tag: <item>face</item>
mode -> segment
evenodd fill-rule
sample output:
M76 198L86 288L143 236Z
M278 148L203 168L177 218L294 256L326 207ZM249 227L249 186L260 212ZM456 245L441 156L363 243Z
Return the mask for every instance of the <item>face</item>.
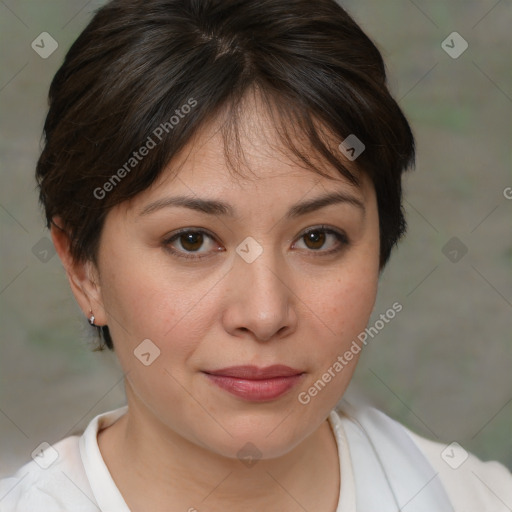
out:
M333 169L334 182L302 167L269 143L278 137L257 108L246 110L242 145L250 173L235 176L225 164L223 140L215 125L205 130L169 166L151 188L109 212L102 233L97 261L99 301L94 307L109 326L125 376L130 408L142 414L162 431L178 435L203 448L233 458L248 441L256 445L266 459L288 453L321 425L348 385L359 356L354 349L352 360L340 359L365 328L375 302L379 270L379 225L376 198L372 183L364 176L360 188L351 185ZM329 194L337 194L338 200L319 207L303 206ZM260 374L253 368L224 369L250 366L262 369L279 364L292 369L275 368ZM177 196L196 201L188 204Z

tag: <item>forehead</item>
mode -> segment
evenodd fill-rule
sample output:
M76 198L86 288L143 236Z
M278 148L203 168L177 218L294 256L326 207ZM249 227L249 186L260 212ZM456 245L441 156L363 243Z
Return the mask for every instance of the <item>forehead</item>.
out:
M316 168L327 174L329 178L321 175L309 166L282 141L282 120L275 117L258 94L248 93L235 109L225 109L209 122L204 124L194 135L186 146L171 160L151 187L136 196L127 207L139 206L149 199L177 190L193 195L220 197L227 194L241 200L270 195L280 201L285 201L290 194L295 198L306 194L314 188L326 191L342 191L352 192L364 202L372 192L373 186L368 177L356 167L353 162L345 161L346 167L360 179L359 186L352 183L314 150L311 141L292 126L286 126L287 133L294 136L293 145L301 151ZM324 142L334 152L339 144L335 136L319 126ZM232 116L236 116L235 123Z

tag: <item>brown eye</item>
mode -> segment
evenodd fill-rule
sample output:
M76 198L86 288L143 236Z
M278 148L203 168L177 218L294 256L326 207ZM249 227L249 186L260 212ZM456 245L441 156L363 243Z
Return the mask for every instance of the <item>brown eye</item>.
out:
M198 260L212 255L212 252L221 250L218 245L215 249L215 238L204 230L192 229L184 229L174 234L162 242L166 250L179 257Z
M189 232L180 235L178 239L179 239L181 245L185 250L190 251L197 251L202 246L203 242L203 234L199 232Z
M307 230L299 238L298 243L303 243L307 251L316 256L327 255L341 251L345 246L349 245L348 237L343 232L330 228L322 226ZM304 247L300 247L299 248L304 249Z
M304 235L303 236L304 239L308 248L316 250L321 249L325 242L326 238L326 233L318 230L314 230L316 231L311 231Z

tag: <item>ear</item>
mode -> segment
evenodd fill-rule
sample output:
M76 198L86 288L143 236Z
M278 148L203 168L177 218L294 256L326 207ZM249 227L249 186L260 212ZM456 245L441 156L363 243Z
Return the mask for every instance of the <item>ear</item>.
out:
M72 256L70 250L70 238L64 227L61 217L53 217L50 231L53 243L66 272L70 286L75 298L87 319L93 314L95 318L94 323L96 326L106 325L107 322L102 297L98 270L92 261L88 261L81 263L76 261Z

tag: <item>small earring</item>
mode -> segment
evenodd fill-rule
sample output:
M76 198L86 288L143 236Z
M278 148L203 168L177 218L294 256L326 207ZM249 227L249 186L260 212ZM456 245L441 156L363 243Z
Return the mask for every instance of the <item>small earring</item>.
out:
M95 317L91 309L90 313L90 317L88 319L90 325L92 326L96 325L94 324L95 318Z

